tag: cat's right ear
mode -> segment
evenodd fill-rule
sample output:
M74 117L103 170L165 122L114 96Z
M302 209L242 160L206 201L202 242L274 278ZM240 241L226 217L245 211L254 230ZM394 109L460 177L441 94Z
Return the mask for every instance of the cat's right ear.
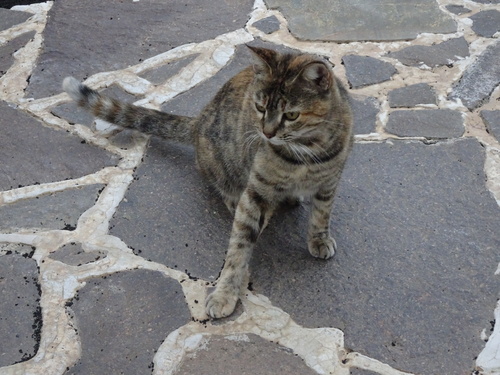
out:
M277 56L277 52L269 49L259 47L251 46L247 44L247 46L257 58L255 60L257 61L254 65L254 69L255 73L260 74L265 73L269 74L272 73L272 67Z

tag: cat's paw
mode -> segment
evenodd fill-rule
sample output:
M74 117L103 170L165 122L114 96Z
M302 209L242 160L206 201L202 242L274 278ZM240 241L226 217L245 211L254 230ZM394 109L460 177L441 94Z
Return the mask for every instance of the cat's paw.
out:
M308 244L308 248L311 255L317 258L324 259L328 259L334 255L337 247L335 240L331 237L325 238L319 238L311 239Z
M238 296L217 289L209 295L206 299L205 304L206 314L211 317L216 319L226 317L232 314L235 308L238 298Z

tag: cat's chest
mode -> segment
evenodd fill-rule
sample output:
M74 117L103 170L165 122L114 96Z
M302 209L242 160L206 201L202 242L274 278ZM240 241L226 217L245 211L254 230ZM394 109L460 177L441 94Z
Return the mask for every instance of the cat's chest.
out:
M285 168L279 163L267 163L256 170L257 173L266 176L266 180L270 182L273 186L274 190L280 192L284 195L289 196L306 196L314 194L318 189L326 180L327 176L316 169L313 169L309 166L296 166L292 168Z

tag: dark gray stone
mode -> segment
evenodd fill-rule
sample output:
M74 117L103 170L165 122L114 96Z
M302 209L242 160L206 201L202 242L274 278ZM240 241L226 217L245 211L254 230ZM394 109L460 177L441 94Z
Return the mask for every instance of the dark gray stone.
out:
M328 262L313 259L308 253L306 243L308 210L303 207L273 218L257 243L251 266L251 280L254 291L268 296L273 304L287 311L295 321L307 327L336 327L344 330L346 347L405 371L420 374L469 374L474 367L474 359L485 346L478 334L490 324L500 285L498 277L494 275L498 262L500 216L498 206L485 186L484 163L484 148L474 139L463 139L451 142L426 145L420 142L395 141L379 144L356 144L345 169L337 195L331 227L338 246L338 253Z
M61 92L61 83L65 76L71 75L80 80L99 72L121 69L181 45L211 39L221 34L244 27L253 6L253 0L242 0L215 2L211 0L174 0L166 2L151 0L116 2L112 6L99 0L67 0L55 2L50 11L47 25L44 31L44 47L31 78L27 91L28 97L40 98Z
M0 77L4 75L14 62L13 54L26 45L35 35L35 31L31 31L23 34L12 40L5 45L0 48Z
M437 99L436 94L434 90L431 86L426 83L420 83L401 88L395 89L389 92L388 97L389 106L393 108L402 107L413 107L419 104L437 104Z
M110 224L110 233L121 238L140 256L187 272L194 277L201 277L214 280L222 267L231 229L232 217L217 193L210 188L195 168L194 153L192 147L182 146L152 138L144 160L137 170L135 178L126 195L126 200L121 202Z
M460 99L465 106L470 110L480 107L484 102L488 101L494 89L500 82L500 64L498 64L498 56L500 56L500 42L497 42L490 46L480 55L475 63L468 67L458 82L454 87L449 97L452 99Z
M0 231L5 232L15 232L23 228L63 229L72 230L76 228L77 221L83 212L92 207L98 197L98 193L102 185L92 185L30 199L22 200L12 204L0 206Z
M397 59L405 65L412 66L419 66L424 64L430 67L433 67L451 64L461 58L469 56L469 47L467 42L463 36L459 38L451 39L442 43L430 46L424 46L416 45L407 47L395 52L390 52L385 56Z
M361 97L357 96L352 98L351 103L353 114L354 130L355 134L368 134L376 131L376 125L377 115L380 109L380 105L377 99L373 97Z
M500 141L500 110L484 110L480 112L480 114L486 126L488 132L493 135L496 139Z
M0 8L0 30L5 30L10 28L13 26L26 21L26 20L32 16L32 14L25 12L18 11Z
M448 11L457 15L460 15L465 14L471 12L471 10L461 5L447 5L446 8Z
M270 34L279 30L280 26L280 23L276 16L272 16L259 20L251 25L255 27L261 31L267 34Z
M135 270L117 273L98 279L90 279L78 293L69 308L75 315L76 324L82 345L82 356L75 366L68 370L65 374L141 374L152 373L154 354L169 333L190 321L190 315L180 285L174 280L164 277L161 273L145 270Z
M496 10L485 10L487 11L482 11L473 15L469 18L473 21L472 29L479 35L485 37L491 37L500 30L500 12Z
M42 322L40 302L40 287L38 283L38 271L36 262L30 258L12 254L0 256L0 340L2 344L0 348L0 366L7 366L30 359L36 354L39 345Z
M232 374L245 375L266 374L287 375L291 374L312 375L317 373L306 365L303 360L293 354L289 349L267 341L253 334L247 334L249 341L237 341L218 336L210 336L207 346L196 351L195 354L184 360L175 375L212 374Z
M449 16L439 10L438 5L434 0L401 0L396 2L392 0L384 0L375 2L367 0L353 0L349 1L337 0L290 1L278 0L265 0L269 7L279 9L284 15L288 21L291 32L299 39L314 40L343 41L377 41L413 39L419 34L424 32L433 33L447 33L456 32L456 24Z
M71 243L65 245L60 249L56 252L51 254L49 258L74 266L81 266L79 265L95 262L107 256L107 251L97 251L85 252L82 247L80 243Z
M52 108L51 113L56 116L67 121L70 125L79 124L84 125L89 127L93 124L94 120L94 116L86 110L79 107L74 101L65 103Z
M195 54L182 59L170 62L156 69L149 70L144 72L139 76L148 80L152 83L158 85L166 81L167 79L176 74L183 68L190 64L199 54Z
M249 66L253 62L255 58L245 45L239 45L236 49L235 53L230 63L220 70L216 75L196 86L190 90L177 96L163 105L161 109L166 112L193 117L197 116L200 112L212 99L221 87L231 78L242 70ZM257 39L247 44L253 46L257 46L271 48L281 53L287 53L298 52L297 50L266 42Z
M11 108L4 102L0 102L0 144L0 160L5 161L0 164L0 190L7 190L21 186L58 181L66 179L77 178L97 171L107 166L114 165L118 162L118 157L103 150L87 144L77 136L73 136L66 132L53 130L44 126L40 122L18 110Z
M391 133L403 137L415 137L438 138L451 138L460 137L464 131L463 119L461 113L453 110L435 109L429 110L399 110L390 113L386 126L386 130Z
M342 63L345 65L346 73L351 88L358 88L390 80L393 75L397 72L396 68L388 62L383 61L367 56L347 55L342 58Z

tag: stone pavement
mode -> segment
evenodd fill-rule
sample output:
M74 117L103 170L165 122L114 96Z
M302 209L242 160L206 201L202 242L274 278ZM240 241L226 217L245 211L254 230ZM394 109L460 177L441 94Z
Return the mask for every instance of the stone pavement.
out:
M500 374L500 258L500 2L496 0L456 0L354 1L214 0L126 1L66 0L0 10L0 374L234 374L429 375ZM202 305L222 266L231 226L231 214L195 170L192 149L115 128L77 109L60 89L64 76L72 75L98 89L125 100L179 114L195 116L223 83L252 61L244 43L321 54L335 64L334 72L350 89L355 116L356 143L339 188L331 226L340 249L332 261L312 260L304 246L308 204L276 214L257 244L248 286L234 315L219 321L207 321Z

